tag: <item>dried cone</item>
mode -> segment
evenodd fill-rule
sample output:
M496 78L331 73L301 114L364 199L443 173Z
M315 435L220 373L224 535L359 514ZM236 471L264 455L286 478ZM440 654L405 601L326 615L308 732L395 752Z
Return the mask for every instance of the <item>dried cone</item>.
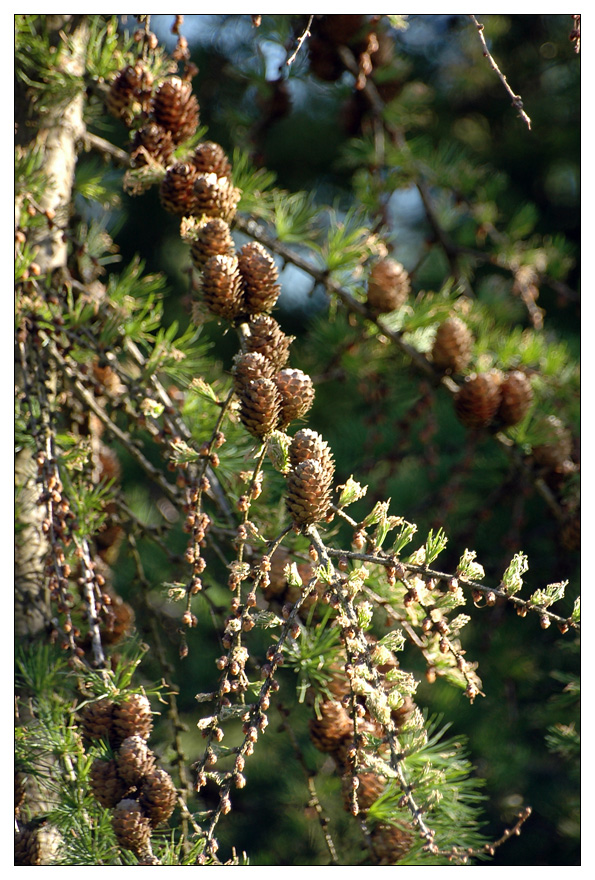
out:
M278 427L280 412L280 400L276 385L272 379L261 378L250 381L243 389L240 400L240 420L251 435L262 440L272 433Z
M191 257L196 268L201 272L209 258L216 255L233 256L235 252L234 244L229 226L225 220L217 217L207 221L200 227L196 236L191 245Z
M112 808L125 797L131 787L119 775L116 760L104 760L97 758L92 765L90 773L90 787L93 795L100 805L106 808Z
M462 424L471 429L478 429L488 426L493 420L497 412L501 398L500 385L501 377L495 370L488 373L472 374L466 378L456 394L454 404L456 416Z
M386 258L377 262L372 269L368 280L367 301L373 311L379 313L388 313L401 307L405 302L410 291L410 284L409 275L401 264L390 258Z
M372 850L379 866L395 865L405 856L412 846L414 839L410 829L399 825L385 824L379 824L373 830L371 834Z
M137 735L126 738L122 743L116 756L117 770L123 781L131 786L137 786L145 775L153 770L155 765L155 758L152 752L148 747L145 739Z
M198 145L191 160L200 174L213 173L219 178L226 177L231 179L232 166L222 147L218 143L207 141Z
M146 740L149 738L153 725L151 707L148 698L141 694L132 694L115 706L113 720L113 740L119 744L129 737L138 736Z
M301 462L310 459L318 460L322 465L329 487L332 482L334 471L334 463L328 442L324 441L320 434L308 428L304 428L296 432L291 442L289 449L289 460L291 467L295 468Z
M144 813L150 821L153 828L162 822L167 821L172 814L177 801L177 793L170 775L162 769L157 768L151 771L144 777L140 791L139 801Z
M274 373L274 367L272 363L260 353L256 352L249 352L234 356L234 364L232 371L235 392L240 398L245 387L252 381L261 378L273 379Z
M447 319L438 327L432 350L432 359L437 368L445 372L460 373L467 367L471 359L473 340L472 334L466 324L459 317L452 317Z
M300 463L287 474L287 488L286 505L295 525L301 527L315 523L325 518L330 504L330 485L329 476L320 461L314 459L310 459Z
M202 279L202 295L207 308L214 314L231 322L242 313L243 305L241 283L241 279L238 269L236 257L218 255L208 259L204 267Z
M259 352L271 361L277 369L283 368L289 359L289 350L294 337L289 337L283 332L275 319L267 315L260 315L252 320L249 325L250 333L246 340L247 350Z
M177 145L194 135L198 127L199 117L199 106L196 98L192 93L192 86L190 82L182 80L178 77L172 77L161 84L154 95L153 106L153 115L156 122L164 128L170 131L173 142Z
M103 698L95 702L87 704L81 711L81 729L83 737L88 741L103 739L110 739L112 731L114 708L114 704L109 698Z
M280 429L284 429L289 423L304 416L312 406L315 394L314 387L310 376L298 369L285 369L280 371L275 375L274 380L279 392L281 400Z
M501 399L497 415L500 422L506 426L516 425L523 420L530 408L533 398L533 391L528 377L520 371L513 371L506 374L501 384Z
M219 217L229 222L233 219L241 195L240 190L234 187L228 177L219 177L214 173L198 173L194 184L195 214L210 217Z
M139 167L149 164L148 156L160 164L166 166L170 164L175 147L170 132L155 123L149 123L136 130L131 147L131 162L133 167Z
M543 421L542 426L548 436L547 442L534 446L533 451L533 456L538 465L549 470L562 472L566 470L570 461L572 452L572 435L559 418L550 415Z
M194 190L194 186L197 176L197 172L193 165L189 163L178 162L168 168L160 187L160 199L163 206L168 212L181 216L190 216L196 213L196 202Z
M278 273L273 257L260 243L250 242L243 246L238 257L240 272L242 276L244 288L244 294L247 310L251 314L260 314L268 312L273 308L280 294L280 287L277 283Z
M119 846L143 857L150 849L151 825L149 818L144 815L138 802L131 799L123 799L115 807L112 819L112 825Z
M127 66L118 73L112 83L106 99L106 104L109 112L116 117L124 120L127 124L131 121L134 114L134 104L138 105L139 110L148 109L150 103L153 81L152 76L139 61L135 66Z
M326 700L320 704L317 717L309 720L309 727L310 737L314 745L319 751L327 753L335 752L341 744L353 735L353 722L340 702L332 700Z

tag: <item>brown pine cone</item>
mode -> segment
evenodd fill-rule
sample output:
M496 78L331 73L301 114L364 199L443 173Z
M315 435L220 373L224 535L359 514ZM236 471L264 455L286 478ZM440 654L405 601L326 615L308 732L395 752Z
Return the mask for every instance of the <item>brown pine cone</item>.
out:
M315 523L325 518L330 504L329 476L320 461L313 459L309 459L299 463L294 469L290 470L287 476L287 486L286 505L295 525L301 527Z
M205 222L199 229L196 236L191 245L191 258L196 268L201 272L209 258L216 255L233 256L235 252L234 245L229 226L225 220L217 217Z
M533 448L533 456L537 464L549 470L557 472L564 472L571 463L572 447L572 435L560 419L554 416L548 416L541 422L541 426L547 436L547 440Z
M371 270L368 281L367 298L368 305L375 313L387 313L398 309L405 303L410 291L410 284L409 275L401 264L390 258L385 258L377 262Z
M310 409L313 403L315 394L314 387L310 376L297 369L285 369L280 371L273 377L279 392L281 400L280 428L284 429L293 421L303 417Z
M147 154L153 159L164 166L168 166L171 161L175 147L170 132L155 123L151 122L143 126L136 131L131 146L131 162L133 167L137 168L148 164Z
M228 177L219 177L214 173L198 173L194 185L195 212L197 216L204 215L208 217L220 217L229 223L235 215L237 206L241 196L240 190L234 187Z
M438 327L432 350L432 359L435 365L444 372L461 373L470 364L473 342L473 337L467 325L458 317L452 317L447 319Z
M301 462L310 459L318 460L322 466L328 486L332 483L335 465L329 445L318 433L308 428L298 430L292 439L289 449L289 459L290 465L293 469Z
M277 283L278 271L272 256L262 245L256 242L249 242L242 247L238 257L239 269L243 279L244 295L247 311L254 315L269 312L275 304L281 292L281 288Z
M151 708L148 698L142 694L131 694L122 701L116 704L114 709L112 742L119 744L130 736L139 736L145 740L149 738L153 725Z
M112 732L114 705L113 701L104 697L97 701L87 704L81 711L81 731L84 738L89 741L103 739L110 739Z
M197 178L197 171L191 163L178 162L168 168L160 187L160 199L163 206L168 212L181 216L193 216L196 212L196 201L194 189L194 184Z
M90 775L90 787L93 795L100 805L106 808L112 808L128 794L130 787L119 775L116 760L105 760L98 758L92 764Z
M243 305L241 283L241 277L238 270L237 257L216 255L208 259L204 266L201 289L204 301L208 309L214 314L231 322L243 313Z
M471 429L483 428L491 424L497 412L501 397L500 387L501 377L495 370L488 373L472 374L465 379L455 397L454 404L456 416L462 424Z
M270 360L278 370L283 368L289 359L289 350L294 337L289 337L283 332L275 319L268 315L261 315L252 319L249 325L250 333L246 340L247 351L257 351Z
M156 122L171 133L174 144L178 145L194 135L198 127L199 119L199 106L196 98L192 93L192 86L190 82L182 80L178 77L173 77L162 82L155 93L153 101L153 115Z
M119 846L143 857L150 849L151 825L149 818L144 815L138 801L126 798L120 801L115 807L112 818L112 825Z
M251 435L262 440L278 428L280 412L280 398L276 385L272 379L260 378L250 381L242 390L240 401L240 420Z
M138 786L142 778L148 773L152 771L155 765L155 758L144 739L137 735L125 738L116 754L117 771L124 782L131 786Z
M497 415L500 422L506 426L516 425L523 420L530 408L533 398L533 391L528 377L520 371L513 371L505 374L501 386L501 399Z
M273 379L275 371L272 363L260 353L256 352L249 352L236 355L233 360L234 364L232 371L235 392L240 398L243 390L251 381L261 378Z
M153 78L140 61L135 66L128 66L119 71L112 83L106 99L106 105L109 112L116 117L122 119L126 124L130 124L135 113L135 103L139 111L147 110L150 104L153 82Z
M222 147L218 143L207 141L198 145L192 158L192 162L200 174L213 173L219 178L225 177L231 179L232 167Z
M14 858L14 866L41 866L41 848L38 833L38 829L29 829L24 827L15 833Z
M177 801L177 793L170 775L162 769L156 768L145 775L140 790L139 802L145 814L150 821L153 828L162 822L167 821L172 814Z
M378 865L383 866L396 865L405 856L412 846L414 839L411 829L406 825L377 824L371 832L372 850Z
M319 751L327 753L335 752L342 743L353 735L353 722L340 702L332 700L325 700L318 706L318 716L309 720L309 727L310 737L314 745Z

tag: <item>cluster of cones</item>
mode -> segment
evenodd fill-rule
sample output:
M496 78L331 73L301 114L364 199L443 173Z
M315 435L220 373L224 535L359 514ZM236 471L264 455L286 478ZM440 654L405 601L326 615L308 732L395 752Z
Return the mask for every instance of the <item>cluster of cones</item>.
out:
M155 756L147 744L153 725L150 703L144 694L132 694L117 702L105 697L84 706L81 712L81 733L87 742L101 741L110 747L109 757L95 758L90 771L91 789L96 800L105 808L113 809L112 824L118 844L134 853L142 864L158 864L151 852L151 835L154 828L169 819L177 802L177 793L170 775L158 767Z
M175 76L169 77L157 84L148 68L140 59L136 64L124 67L115 77L106 96L106 104L109 111L134 131L131 143L131 154L132 164L137 167L155 162L165 166L169 165L177 147L195 134L199 123L199 106L188 79Z

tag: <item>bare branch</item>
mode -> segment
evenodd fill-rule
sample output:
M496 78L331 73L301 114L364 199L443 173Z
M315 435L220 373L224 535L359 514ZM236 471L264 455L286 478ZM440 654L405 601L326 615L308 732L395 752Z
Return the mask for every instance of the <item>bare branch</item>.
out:
M522 98L514 92L509 85L505 76L501 71L488 49L483 32L484 30L484 25L478 22L474 15L468 15L477 29L483 48L483 54L488 60L492 68L496 73L512 99L513 106L519 111L519 114L526 124L529 130L531 130L531 120L524 110Z

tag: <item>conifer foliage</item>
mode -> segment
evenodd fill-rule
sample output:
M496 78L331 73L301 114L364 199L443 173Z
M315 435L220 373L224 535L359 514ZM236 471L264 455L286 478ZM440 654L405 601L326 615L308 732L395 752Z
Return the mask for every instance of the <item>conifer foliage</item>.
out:
M565 841L543 864L575 864L577 827L578 680L576 661L580 622L576 559L580 538L578 394L574 317L578 302L572 232L552 234L536 207L516 202L488 129L518 143L542 123L518 97L492 120L493 107L511 88L485 41L489 31L472 16L452 16L460 59L440 55L442 80L422 82L415 46L439 44L443 16L327 15L107 16L18 14L16 24L15 278L16 674L15 861L16 865L489 865L515 847L514 864L535 864L530 825ZM580 44L580 16L541 16L552 29L568 18L566 83ZM208 19L219 48L192 43L192 20ZM414 193L424 219L412 217L410 246L398 211ZM527 754L532 747L544 776L556 759L550 789L534 785ZM560 157L553 157L548 191L566 193ZM438 100L449 78L458 78L460 105ZM264 60L273 48L285 58L275 78ZM541 44L544 59L564 55L553 38ZM313 294L294 309L296 278ZM521 701L532 719L515 729ZM506 698L510 720L494 726ZM309 118L299 94L314 96ZM512 40L513 72L523 72Z

